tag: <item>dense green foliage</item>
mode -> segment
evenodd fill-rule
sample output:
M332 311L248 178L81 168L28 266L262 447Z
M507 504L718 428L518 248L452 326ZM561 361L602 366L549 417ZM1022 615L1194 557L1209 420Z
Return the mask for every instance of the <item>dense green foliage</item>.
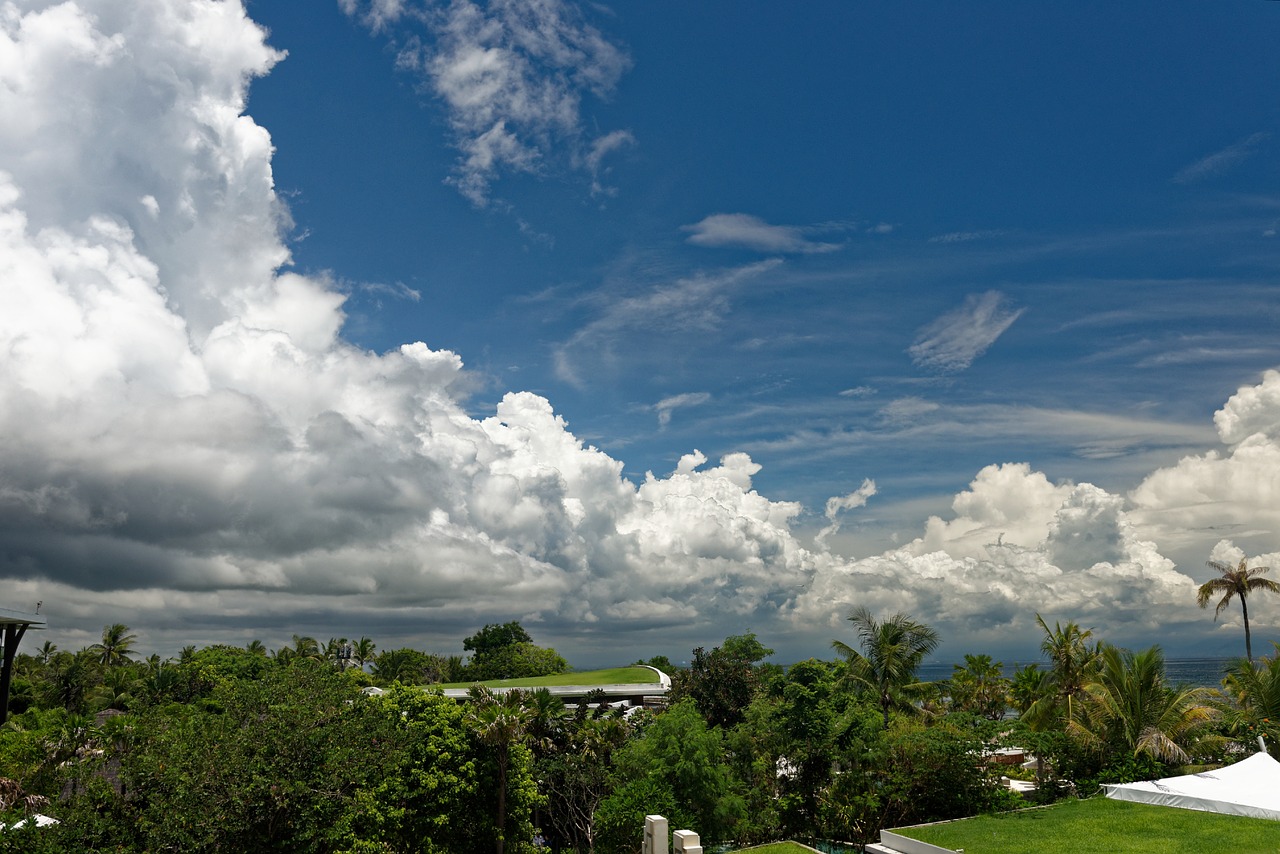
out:
M138 659L128 626L107 626L101 643L73 653L49 645L18 659L11 719L0 731L0 823L41 810L63 821L55 827L0 832L0 851L280 851L342 854L476 852L531 854L537 833L555 850L623 854L636 850L646 814L657 813L713 842L763 843L784 838L875 839L881 828L1001 810L1025 803L999 780L1021 770L986 761L996 747L1015 743L1040 757L1038 800L1092 793L1102 781L1177 774L1184 763L1224 762L1263 734L1274 747L1280 708L1280 655L1233 664L1218 695L1167 684L1159 648L1133 652L1096 642L1076 624L1041 622L1046 662L1004 678L1001 664L984 655L968 655L945 682L921 683L916 675L923 656L937 644L936 632L901 614L883 619L862 610L853 615L855 645L836 642L837 660L808 659L785 668L763 662L772 653L751 632L693 652L691 666L679 671L662 655L649 660L675 672L669 707L625 715L598 690L570 709L544 689L474 688L464 703L424 688L450 677L466 684L487 668L565 669L555 652L536 647L518 623L487 626L467 640L471 661L404 648L379 651L373 641L302 637L271 653L263 645L188 647L175 659ZM623 669L599 676L605 681L641 681ZM591 682L589 673L541 679Z

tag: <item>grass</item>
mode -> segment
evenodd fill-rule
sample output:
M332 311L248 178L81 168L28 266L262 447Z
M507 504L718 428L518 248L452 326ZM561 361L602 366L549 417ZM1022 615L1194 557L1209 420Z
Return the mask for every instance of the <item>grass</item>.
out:
M646 667L628 666L624 667L582 672L572 672L550 676L520 679L492 680L479 683L489 687L528 687L532 688L574 685L595 686L613 684L634 684L647 683L658 684L659 675ZM474 683L464 682L433 685L428 687L451 688L468 688Z
M954 850L962 848L969 854L1099 854L1123 851L1132 854L1178 854L1229 849L1242 852L1276 851L1280 846L1280 822L1097 798L1069 801L1046 808L979 817L925 827L894 831L902 835Z
M764 845L743 850L742 854L812 854L812 849L806 847L792 842L778 842Z

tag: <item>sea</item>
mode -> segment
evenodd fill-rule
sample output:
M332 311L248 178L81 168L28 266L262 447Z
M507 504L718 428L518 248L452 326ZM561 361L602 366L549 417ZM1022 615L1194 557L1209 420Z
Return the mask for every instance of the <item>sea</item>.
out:
M1231 658L1166 658L1165 663L1166 677L1168 682L1175 685L1180 684L1196 687L1219 688L1227 666L1237 659ZM925 663L916 671L922 681L940 681L950 678L954 671L953 664ZM1050 669L1047 662L1038 660L1033 662L1002 662L1003 675L1012 678L1016 670L1030 663L1037 663L1045 670Z

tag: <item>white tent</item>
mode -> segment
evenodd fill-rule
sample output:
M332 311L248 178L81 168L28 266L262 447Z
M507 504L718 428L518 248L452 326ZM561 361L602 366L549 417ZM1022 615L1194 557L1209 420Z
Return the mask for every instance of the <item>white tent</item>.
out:
M38 813L29 818L25 818L8 826L0 824L0 830L11 829L19 829L25 827L29 822L33 821L37 827L44 827L57 824L60 824L59 820L46 815Z
M1267 754L1260 752L1232 765L1203 773L1146 781L1105 786L1108 798L1227 814L1280 820L1280 763Z

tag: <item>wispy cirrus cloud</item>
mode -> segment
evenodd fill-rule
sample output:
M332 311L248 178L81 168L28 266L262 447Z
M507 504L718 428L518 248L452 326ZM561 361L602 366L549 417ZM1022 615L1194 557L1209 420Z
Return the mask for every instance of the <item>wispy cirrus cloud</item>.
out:
M947 233L930 237L928 242L946 244L967 242L992 238L1004 235L1005 231L1001 229L987 229L985 230L961 231Z
M741 213L720 213L707 216L698 223L682 226L682 230L691 233L686 242L699 246L717 248L741 248L770 253L801 254L826 253L841 249L840 244L815 241L806 236L808 230L802 227L785 225L773 225L755 216Z
M483 4L461 0L441 6L398 0L338 0L342 10L377 33L388 33L397 51L397 66L422 77L425 86L444 106L454 145L461 154L448 181L478 208L490 205L492 185L506 173L538 174L555 162L586 170L591 176L593 194L608 192L600 180L603 157L635 139L628 131L613 131L592 139L581 117L581 101L588 95L606 99L631 63L627 53L586 22L576 6L556 0L527 3L499 1Z
M995 290L968 296L962 306L938 318L920 329L913 344L907 351L915 364L919 367L946 373L959 371L968 368L976 358L986 351L1023 313L1024 309L1012 309L1006 296Z
M684 393L665 398L657 403L654 408L658 415L659 425L664 428L669 425L674 409L702 405L711 399L711 394L704 392L696 392L694 393Z
M1226 172L1253 155L1261 144L1271 136L1268 132L1258 132L1244 138L1179 170L1171 180L1175 183L1194 183Z
M699 274L654 287L642 293L619 299L610 299L602 312L582 327L557 349L554 356L557 375L563 380L575 385L583 383L577 364L589 353L598 362L610 359L619 343L633 336L652 337L695 330L704 331L714 329L730 309L732 292L742 284L782 264L777 258L764 261L711 274Z

